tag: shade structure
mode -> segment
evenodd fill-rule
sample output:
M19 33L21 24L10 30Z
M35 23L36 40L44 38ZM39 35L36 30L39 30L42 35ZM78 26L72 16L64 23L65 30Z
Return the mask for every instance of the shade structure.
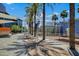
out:
M16 21L6 20L0 20L0 24L7 23L15 22Z
M13 16L2 13L0 13L0 18L3 18L12 19L16 20L17 18Z

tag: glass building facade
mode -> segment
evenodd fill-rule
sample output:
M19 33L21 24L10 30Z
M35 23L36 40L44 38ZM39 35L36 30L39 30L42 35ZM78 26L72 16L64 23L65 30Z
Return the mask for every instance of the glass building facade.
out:
M18 17L14 17L7 13L6 10L5 6L1 3L0 4L0 20L4 20L7 21L5 20L12 21L14 22L7 22L1 23L0 21L0 27L10 27L15 24L21 26L22 26L22 20L17 18Z

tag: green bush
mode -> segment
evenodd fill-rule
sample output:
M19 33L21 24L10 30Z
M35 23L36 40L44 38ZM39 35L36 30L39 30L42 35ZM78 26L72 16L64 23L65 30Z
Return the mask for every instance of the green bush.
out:
M21 32L21 30L22 30L20 26L16 25L12 25L11 28L12 32L17 33L17 32Z
M23 32L27 32L27 28L26 27L22 27L17 25L13 25L12 24L11 29L13 33Z
M22 27L23 32L27 32L27 28L26 27Z

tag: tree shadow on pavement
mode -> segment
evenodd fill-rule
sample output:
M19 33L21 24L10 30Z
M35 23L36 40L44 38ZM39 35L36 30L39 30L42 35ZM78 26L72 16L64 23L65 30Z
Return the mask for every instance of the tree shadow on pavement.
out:
M15 55L18 56L22 54L25 55L27 52L27 46L25 44L18 42L14 42L14 43L7 45L9 46L5 48L1 48L0 50L13 51L17 51L13 53L17 54Z

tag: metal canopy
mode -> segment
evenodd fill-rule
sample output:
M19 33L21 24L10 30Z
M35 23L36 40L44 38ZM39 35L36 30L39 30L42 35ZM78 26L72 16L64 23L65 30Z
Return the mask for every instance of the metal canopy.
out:
M16 21L6 20L0 20L0 24L7 23L14 22Z

